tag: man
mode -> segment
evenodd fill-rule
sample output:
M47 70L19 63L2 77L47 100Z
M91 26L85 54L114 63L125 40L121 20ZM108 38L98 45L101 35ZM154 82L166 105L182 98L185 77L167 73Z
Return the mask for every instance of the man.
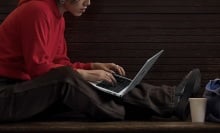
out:
M192 96L198 92L200 84L200 71L197 69L192 70L180 83L177 87L173 87L165 85L161 86L155 86L143 83L120 99L101 92L88 83L88 81L93 82L103 80L113 84L116 83L113 73L117 73L121 75L125 75L125 71L122 66L112 63L91 63L71 62L67 55L66 41L64 37L65 21L63 15L65 12L69 12L75 16L81 16L90 4L90 0L20 0L19 5L4 21L1 25L0 30L0 91L0 121L17 121L31 118L44 112L51 109L53 107L58 108L60 104L66 106L68 110L78 114L82 114L91 119L100 120L116 120L148 118L150 116L156 115L164 117L176 115L181 120L186 119L188 110L188 98ZM56 113L58 110L54 110L49 113Z

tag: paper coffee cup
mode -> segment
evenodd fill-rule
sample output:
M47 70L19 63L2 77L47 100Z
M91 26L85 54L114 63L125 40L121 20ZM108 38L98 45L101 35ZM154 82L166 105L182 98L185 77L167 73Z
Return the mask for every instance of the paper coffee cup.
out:
M206 107L207 102L207 98L189 98L190 108L192 122L203 122L205 121Z

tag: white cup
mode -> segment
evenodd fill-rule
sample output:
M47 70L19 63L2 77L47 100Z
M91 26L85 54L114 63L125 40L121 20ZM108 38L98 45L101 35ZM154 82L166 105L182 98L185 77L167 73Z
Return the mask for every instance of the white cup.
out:
M206 107L207 102L207 98L189 98L190 108L192 122L203 122L205 121Z

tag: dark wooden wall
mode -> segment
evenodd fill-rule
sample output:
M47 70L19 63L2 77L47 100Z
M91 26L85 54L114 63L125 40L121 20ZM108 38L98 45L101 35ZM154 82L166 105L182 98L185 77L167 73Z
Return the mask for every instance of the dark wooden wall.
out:
M193 68L200 68L202 75L202 88L211 79L220 77L220 31L220 0L91 0L91 5L83 16L79 17L74 17L69 14L65 14L67 27L66 30L66 36L68 44L70 58L74 61L79 61L88 62L92 61L103 62L114 62L125 67L128 76L133 77L137 71L145 61L148 58L163 48L166 52L160 58L157 63L146 77L145 81L158 85L165 84L175 85L180 81L185 74ZM15 4L16 0L1 0L0 9L0 21L2 21Z

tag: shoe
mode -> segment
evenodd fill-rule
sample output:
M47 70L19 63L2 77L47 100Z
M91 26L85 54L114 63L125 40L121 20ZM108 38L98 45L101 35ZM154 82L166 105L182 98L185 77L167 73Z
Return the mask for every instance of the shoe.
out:
M188 118L190 111L189 107L189 103L188 99L198 94L200 88L201 78L201 74L199 69L193 69L193 70L189 72L176 88L175 91L175 100L174 104L176 105L174 109L174 114L181 120L186 120Z

